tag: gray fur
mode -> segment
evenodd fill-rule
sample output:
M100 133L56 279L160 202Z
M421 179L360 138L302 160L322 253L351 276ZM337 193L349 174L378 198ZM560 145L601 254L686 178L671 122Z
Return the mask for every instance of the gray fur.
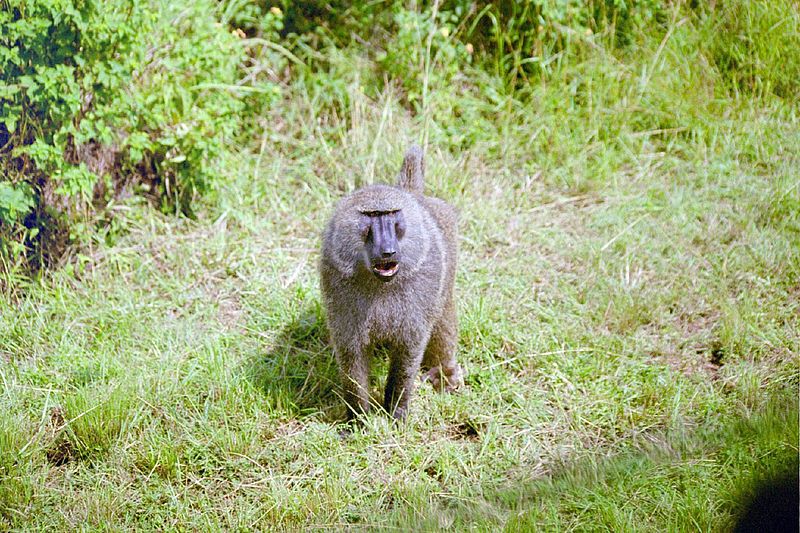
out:
M423 194L424 178L424 160L422 148L417 145L412 145L406 152L399 176L398 175L397 186L403 189L419 194Z
M455 358L458 329L453 293L457 250L457 214L454 208L442 200L422 195L424 169L421 148L414 146L407 151L396 186L372 185L356 191L339 202L324 232L320 266L322 294L334 350L341 371L349 418L369 409L368 383L369 361L376 346L387 346L390 356L390 366L383 407L397 418L405 417L419 368L430 369L427 376L437 389L451 390L463 384L462 371ZM358 229L360 213L366 211L388 211L402 209L407 229L400 243L402 254L399 271L390 282L385 283L373 277L364 250L364 241Z

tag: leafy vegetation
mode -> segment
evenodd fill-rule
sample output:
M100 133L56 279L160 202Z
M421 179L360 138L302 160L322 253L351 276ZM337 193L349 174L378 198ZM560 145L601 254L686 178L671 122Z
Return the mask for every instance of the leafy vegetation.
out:
M755 481L797 468L800 331L800 226L797 5L790 1L739 0L699 5L652 2L375 2L153 2L0 0L0 286L0 529L304 529L314 527L462 529L720 530L730 527ZM336 198L357 186L392 179L410 142L427 145L428 192L457 204L463 220L458 291L460 358L468 374L466 389L456 395L439 395L423 384L406 425L394 425L377 413L348 438L338 435L343 412L320 304L316 268L318 235Z
M222 24L222 7L212 0L184 5L147 2L89 2L8 1L0 12L3 81L0 88L3 104L0 114L0 165L5 176L0 186L0 217L6 273L29 262L33 268L59 261L68 243L89 244L97 217L108 228L109 209L115 201L135 194L152 195L163 200L163 207L190 213L194 197L222 184L217 162L240 127L246 92L256 92L268 99L276 96L275 84L253 83L239 85L245 47L241 39Z

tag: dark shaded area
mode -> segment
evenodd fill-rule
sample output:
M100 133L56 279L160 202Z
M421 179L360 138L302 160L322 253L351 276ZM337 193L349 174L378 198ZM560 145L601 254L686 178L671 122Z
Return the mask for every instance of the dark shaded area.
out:
M304 306L281 330L267 352L250 360L245 370L249 380L260 390L270 397L274 409L285 412L290 415L303 417L323 413L326 420L335 421L344 416L338 388L339 381L337 368L332 351L327 340L327 331L319 301L312 301ZM257 324L253 329L260 329Z
M712 343L710 353L709 362L714 365L718 367L723 365L726 354L725 349L720 342L717 340Z
M797 532L800 528L800 515L799 511L800 499L798 465L796 460L792 466L786 471L772 478L757 481L754 487L752 496L746 504L744 510L740 516L734 529L734 533L746 533L767 531L775 533L780 532Z
M0 123L0 151L2 151L10 141L10 134L7 127L4 123Z
M54 466L62 466L67 464L77 457L69 441L64 438L58 438L46 451L46 455L48 462Z
M346 45L356 34L362 38L369 38L369 33L380 32L385 34L393 30L393 14L388 5L382 2L350 2L342 0L314 0L305 2L284 2L284 26L280 34L284 38L291 34L302 35L311 40L313 45L320 45L320 28L325 28L327 35L334 38L339 45Z

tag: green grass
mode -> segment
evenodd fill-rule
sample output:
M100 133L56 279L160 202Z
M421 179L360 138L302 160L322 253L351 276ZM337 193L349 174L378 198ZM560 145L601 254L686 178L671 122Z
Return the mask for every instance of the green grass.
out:
M409 111L397 84L381 85L374 61L356 49L330 50L319 70L298 73L286 86L284 104L272 112L251 144L233 147L223 165L226 185L197 221L164 216L131 200L115 208L116 223L125 231L114 246L98 241L69 263L0 302L0 529L305 529L314 527L590 530L720 530L730 527L752 480L797 466L800 329L800 131L795 103L773 96L729 91L700 46L704 29L676 23L668 35L642 36L631 52L610 53L599 46L554 62L550 77L513 91L480 70L463 64L453 85L435 85L419 114ZM457 284L460 325L459 357L468 374L464 391L443 396L422 385L405 424L395 425L376 413L363 428L342 439L338 424L344 414L320 301L316 264L321 230L336 198L360 185L393 179L407 143L427 138L428 191L454 203L461 210L461 253ZM377 366L376 397L386 369Z

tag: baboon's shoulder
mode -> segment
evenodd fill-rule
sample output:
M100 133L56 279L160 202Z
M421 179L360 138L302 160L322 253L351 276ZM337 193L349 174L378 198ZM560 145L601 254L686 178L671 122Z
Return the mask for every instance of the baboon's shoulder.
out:
M459 217L457 209L453 206L445 201L435 197L426 197L422 197L422 204L428 212L430 212L439 227L447 238L455 239L457 232L457 228Z

